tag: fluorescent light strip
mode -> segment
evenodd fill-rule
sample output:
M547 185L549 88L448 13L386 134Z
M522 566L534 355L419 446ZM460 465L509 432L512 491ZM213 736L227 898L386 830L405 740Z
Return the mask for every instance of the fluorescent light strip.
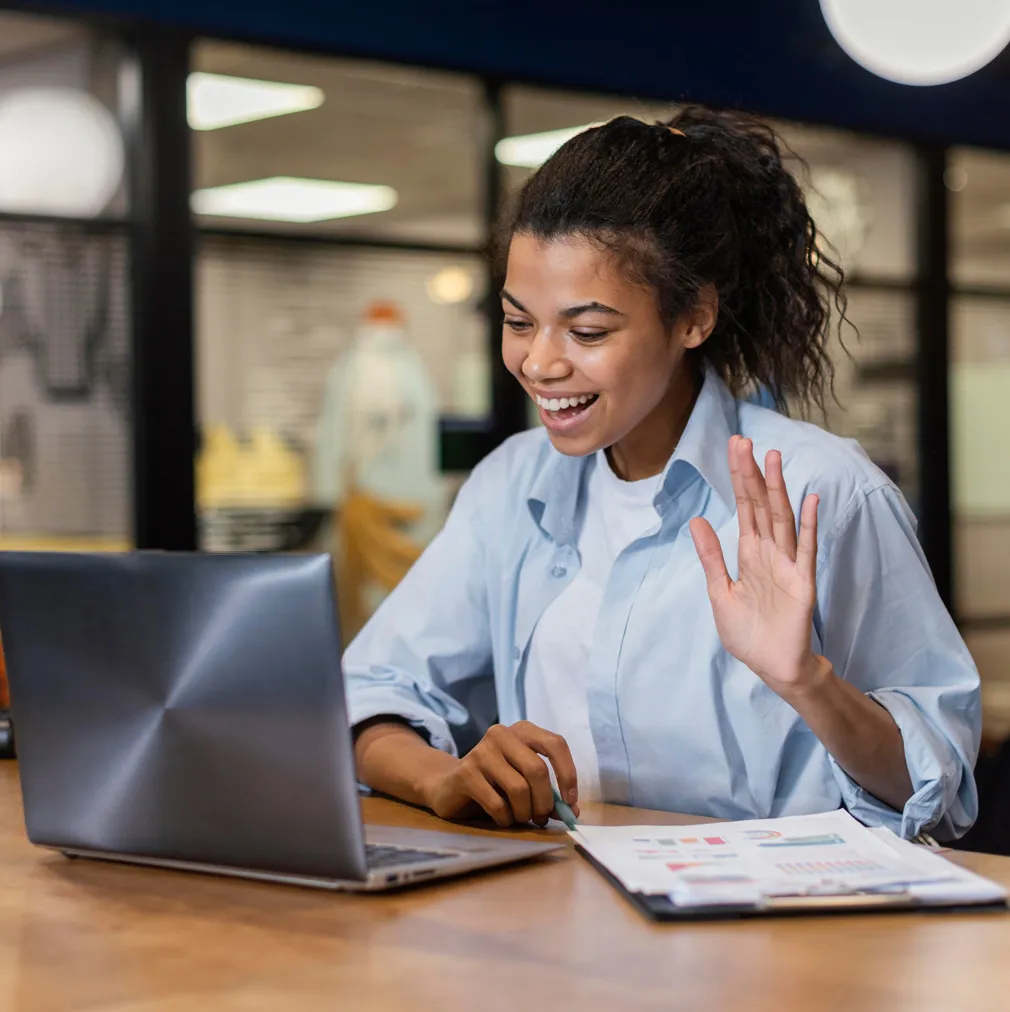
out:
M573 137L590 128L600 125L598 122L580 126L504 138L496 144L495 153L497 159L501 164L529 168L537 168L565 143Z
M395 206L398 199L396 191L389 186L291 177L273 177L204 189L193 192L190 205L196 214L228 217L306 223L386 211Z
M191 128L200 131L213 130L248 122L310 110L321 106L325 95L318 87L227 76L194 71L189 76L187 82L188 121Z

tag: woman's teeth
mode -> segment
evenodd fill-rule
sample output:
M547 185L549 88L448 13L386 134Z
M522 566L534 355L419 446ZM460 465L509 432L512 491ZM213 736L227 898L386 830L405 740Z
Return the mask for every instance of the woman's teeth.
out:
M586 404L594 400L599 396L596 394L587 394L576 397L567 398L546 398L536 395L535 400L538 405L545 410L554 412Z

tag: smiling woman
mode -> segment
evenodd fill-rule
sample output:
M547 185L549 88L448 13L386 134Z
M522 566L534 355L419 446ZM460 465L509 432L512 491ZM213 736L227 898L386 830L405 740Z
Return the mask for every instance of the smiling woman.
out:
M500 823L546 821L554 811L552 780L568 803L598 800L733 819L825 811L844 806L866 823L889 825L909 838L926 829L954 838L970 827L978 808L972 773L980 732L978 675L936 592L915 537L913 519L899 491L854 444L745 399L759 385L778 403L823 406L833 372L825 350L832 302L844 318L841 270L820 250L816 228L770 128L736 115L684 107L667 123L618 118L568 139L522 187L497 239L505 364L537 406L544 429L517 435L483 462L463 488L444 530L348 649L344 659L361 780L451 818L483 810Z

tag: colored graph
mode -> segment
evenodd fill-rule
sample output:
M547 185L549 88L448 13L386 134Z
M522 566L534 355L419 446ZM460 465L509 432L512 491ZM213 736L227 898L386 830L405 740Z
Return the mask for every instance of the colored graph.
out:
M813 836L785 838L775 841L757 843L760 848L777 848L811 846L820 846L842 844L846 841L840 835L829 833Z
M751 876L742 874L708 875L710 874L693 874L683 876L682 881L686 883L702 885L710 885L737 884L746 885L753 884L755 881Z
M808 876L812 874L831 875L851 875L868 874L886 870L883 866L871 859L856 858L831 861L795 862L779 862L776 866L779 870L788 875Z
M678 847L688 846L719 847L727 845L727 840L721 836L709 836L702 838L693 837L685 838L632 838L633 850L639 854L655 854L667 851L676 851Z

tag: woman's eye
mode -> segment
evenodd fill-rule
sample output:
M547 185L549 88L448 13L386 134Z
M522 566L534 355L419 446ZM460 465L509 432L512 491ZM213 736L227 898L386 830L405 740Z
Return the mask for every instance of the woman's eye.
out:
M516 319L505 319L505 325L514 332L519 333L528 331L532 325L527 321Z
M580 331L576 330L571 332L580 342L587 343L595 342L604 338L608 335L609 331Z

